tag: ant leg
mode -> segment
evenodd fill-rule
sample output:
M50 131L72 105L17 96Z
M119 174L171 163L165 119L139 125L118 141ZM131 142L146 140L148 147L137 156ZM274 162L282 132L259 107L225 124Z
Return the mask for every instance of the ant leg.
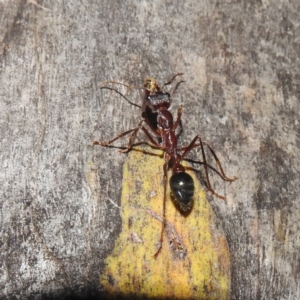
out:
M212 154L216 162L219 167L222 174L226 181L232 182L236 180L237 179L239 179L235 176L232 178L227 177L224 172L221 164L220 161L214 151L210 146L208 143L203 142L203 144L204 144L208 147Z
M237 180L235 179L239 179L235 176L232 178L230 178L226 176L221 164L221 163L216 154L209 144L201 140L203 146L207 146L214 158L221 172L222 173L217 172L223 180L231 182ZM187 147L185 147L177 149L178 151L188 151L187 153L185 152L183 154L183 156L187 156L187 155L191 150L200 146L202 145L199 143L195 143L192 145L193 142ZM197 138L202 139L198 136L196 136L194 140Z
M142 129L144 132L146 136L153 145L158 148L163 150L165 148L160 145L160 144L156 142L147 130L142 124L145 122L156 136L160 137L159 133L154 129L148 121L147 119L142 119L144 120L141 120L136 128L132 130L132 133L129 139L127 149L123 150L119 150L119 152L124 153L129 152L133 144L137 134L140 129Z
M165 150L165 147L160 144L153 139L153 138L144 126L139 127L142 129L147 137L154 146L159 149L164 150ZM159 135L158 137L160 137Z
M174 131L175 130L180 122L181 121L182 111L182 105L180 105L177 111L177 119L173 126Z
M140 129L142 129L149 140L154 146L158 148L163 150L165 148L159 144L155 141L147 130L143 125L142 125L144 121L150 128L155 135L160 136L158 132L148 124L148 120L141 120L136 128L126 131L122 133L113 139L105 142L101 142L95 141L92 143L95 145L107 146L117 140L131 133L128 144L127 148L124 150L119 150L119 152L124 153L129 152L133 144L137 134Z
M215 152L212 148L207 142L203 141L199 135L197 135L188 147L184 147L177 150L181 151L185 151L182 155L182 157L185 157L191 150L200 146L201 148L201 144L207 146L210 151L212 154L219 168L221 173L219 173L219 174L223 180L230 182L232 182L236 180L238 178L235 176L232 178L227 177L224 171L220 161L217 156ZM198 138L200 141L200 143L195 143ZM206 163L205 161L204 163Z
M138 131L141 127L141 125L144 120L141 120L136 128L126 131L120 134L116 137L111 140L105 142L101 142L95 141L92 143L95 145L107 146L117 140L131 133L132 133L129 139L129 141L127 149L123 150L120 150L120 152L128 152L130 149L132 145Z
M134 129L132 129L124 132L118 135L118 136L111 140L104 142L94 141L93 144L96 145L106 146L123 137L124 136L125 136L130 133L136 130L136 128Z
M165 158L165 162L163 166L164 173L163 182L164 187L163 204L163 211L162 222L162 226L160 240L160 244L158 249L154 255L154 258L158 258L157 257L160 252L162 248L163 240L163 235L166 223L166 217L165 219L166 213L166 199L167 181L167 174L168 166L170 158L166 153Z
M183 158L188 155L188 154L192 149L196 147L196 145L201 147L201 149L205 171L205 173L207 181L207 187L211 192L213 194L219 198L226 201L226 197L222 196L215 192L215 191L212 187L209 179L207 163L203 145L209 146L208 147L214 157L216 162L219 167L222 174L222 179L228 181L233 181L237 179L235 176L233 179L226 177L220 162L214 151L212 149L207 143L203 142L201 138L198 134L192 141L188 147L183 148L184 152L182 155L182 159ZM200 144L196 144L197 140L199 140Z

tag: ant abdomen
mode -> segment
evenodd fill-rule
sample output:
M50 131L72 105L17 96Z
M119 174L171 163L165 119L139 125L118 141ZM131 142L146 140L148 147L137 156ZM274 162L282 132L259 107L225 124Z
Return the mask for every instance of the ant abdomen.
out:
M192 205L192 201L194 194L194 188L195 190L194 181L193 179L188 173L184 172L179 172L174 174L173 174L170 179L170 186L172 193L175 198L180 209L180 210L185 211L190 210Z

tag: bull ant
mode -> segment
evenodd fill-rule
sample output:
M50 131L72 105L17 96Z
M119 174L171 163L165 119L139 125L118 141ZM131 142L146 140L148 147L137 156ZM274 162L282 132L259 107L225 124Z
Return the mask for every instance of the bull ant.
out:
M167 172L170 167L173 171L169 181L171 191L179 209L183 214L191 209L194 192L194 181L190 175L186 173L181 161L186 158L191 150L200 147L202 155L207 187L210 192L222 200L226 200L226 197L218 194L212 187L209 179L208 170L208 166L204 149L205 145L211 153L220 171L218 173L224 181L230 182L235 181L238 177L228 178L225 174L218 158L211 146L197 134L187 147L178 148L177 143L177 138L175 131L180 123L182 114L182 106L179 106L177 113L177 118L175 122L172 113L168 110L171 104L171 95L160 88L155 79L151 78L146 78L144 85L144 93L143 106L135 105L141 107L143 111L142 119L136 128L124 132L109 141L103 142L94 141L94 145L108 146L115 141L131 133L126 150L119 150L124 153L130 151L134 145L135 139L139 130L143 131L152 147L163 150L164 151L163 180L164 191L163 202L163 219L159 247L153 257L157 257L162 248L164 230L166 223L165 215L166 205ZM178 73L169 81L164 86L171 84L178 75L183 75L182 73ZM107 81L103 84L112 83L116 83L131 88L130 86L117 82L111 81ZM119 92L113 88L102 86L102 88L107 88ZM157 142L155 138L159 138Z

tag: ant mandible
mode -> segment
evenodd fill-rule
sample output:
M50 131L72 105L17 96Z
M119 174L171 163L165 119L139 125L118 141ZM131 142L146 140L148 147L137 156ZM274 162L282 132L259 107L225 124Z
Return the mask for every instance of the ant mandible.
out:
M130 151L134 145L135 139L139 130L143 131L152 147L163 150L164 151L163 180L164 191L163 202L163 219L159 247L154 256L156 258L162 249L163 237L166 219L165 220L167 179L167 172L170 167L172 170L172 175L169 180L170 188L179 209L183 214L191 210L194 191L194 182L191 176L186 172L181 162L189 153L194 148L200 147L203 159L203 163L207 182L207 187L211 193L223 200L227 198L215 192L210 183L204 145L208 148L215 160L220 172L219 174L224 181L232 182L238 177L228 178L225 174L218 158L214 151L208 143L202 140L197 134L187 147L177 148L177 138L175 131L180 123L182 114L182 105L178 108L176 121L174 122L172 113L168 110L171 104L171 96L168 92L164 92L153 78L146 78L144 85L144 92L143 107L136 105L142 108L143 112L141 120L136 128L123 132L113 139L105 142L94 141L94 145L108 146L115 141L131 133L126 150L118 150L124 153ZM178 73L169 81L164 86L171 84L178 75L183 75L182 73ZM114 81L107 81L103 84L112 83L116 83L131 88L130 86ZM102 88L107 88L119 92L113 88L102 86ZM152 135L158 138L161 142L156 141ZM124 97L128 102L132 103Z

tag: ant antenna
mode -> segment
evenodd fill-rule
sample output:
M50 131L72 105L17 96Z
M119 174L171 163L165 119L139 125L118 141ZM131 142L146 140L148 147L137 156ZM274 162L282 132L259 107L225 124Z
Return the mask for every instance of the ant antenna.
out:
M111 84L109 83L118 84L124 86L130 89L136 89L135 87L125 84L115 81L105 81L99 84L101 90L102 89L106 89L114 91L121 96L130 104L139 108L141 108L143 107L139 105L130 101L130 100L119 91L115 88L107 86L104 85L107 84Z
M163 87L172 83L177 76L180 76L185 74L183 73L178 73L174 75L168 82L163 85Z
M118 84L126 87L130 89L137 89L137 87L131 86L120 82L114 81L105 81L99 84L99 86L100 88L105 87L104 85L109 83Z

